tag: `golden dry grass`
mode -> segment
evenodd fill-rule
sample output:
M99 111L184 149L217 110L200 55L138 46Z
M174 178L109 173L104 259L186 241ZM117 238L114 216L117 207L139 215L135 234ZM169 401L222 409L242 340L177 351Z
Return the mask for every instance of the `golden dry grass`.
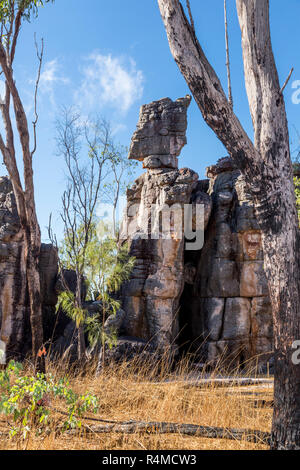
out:
M68 375L71 385L76 392L93 394L98 397L100 405L99 412L95 417L122 421L134 420L139 421L154 421L184 423L227 428L254 429L270 433L272 414L271 407L255 407L255 400L259 399L272 400L273 392L272 388L262 386L250 387L218 387L213 384L197 387L186 382L188 365L185 363L170 375L166 370L160 370L159 374L147 365L140 369L124 364L108 368L96 379L95 370L91 365L87 372L74 375L67 366L64 370L61 364L51 364L47 368L58 377ZM0 449L57 450L176 450L213 450L217 449L228 450L255 450L268 449L263 443L253 444L248 442L223 439L206 439L172 434L166 435L139 433L133 435L119 434L86 434L82 431L77 437L68 435L56 437L54 432L46 437L38 438L32 433L26 442L2 437L0 443ZM0 431L8 430L6 418L0 416ZM62 408L60 402L51 405Z

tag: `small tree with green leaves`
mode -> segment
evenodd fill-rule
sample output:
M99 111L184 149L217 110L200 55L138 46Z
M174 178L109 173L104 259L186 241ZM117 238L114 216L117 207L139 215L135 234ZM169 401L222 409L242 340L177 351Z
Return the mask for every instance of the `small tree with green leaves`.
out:
M73 108L68 109L62 108L61 118L57 121L57 140L58 154L63 156L67 170L67 189L63 192L61 217L64 228L64 239L60 249L61 273L66 269L71 269L75 271L77 280L75 293L71 292L66 283L63 284L67 293L59 298L60 306L64 308L76 322L78 333L78 359L83 359L86 352L84 329L84 324L86 312L83 306L83 297L82 288L87 262L87 250L91 240L95 215L100 198L104 183L111 171L111 166L117 157L109 125L105 120L98 117L84 121L79 113ZM51 241L55 240L50 226L49 231ZM73 302L72 313L70 309Z
M128 249L126 245L119 247L116 239L111 234L111 227L101 222L97 224L94 222L91 229L90 240L86 248L84 277L85 277L88 290L88 299L95 301L99 301L99 312L90 316L88 310L84 306L78 307L74 294L70 290L66 290L59 295L57 306L57 313L60 308L76 323L77 329L80 325L87 333L91 351L100 343L102 345L100 353L103 364L105 344L112 348L116 339L116 331L112 328L105 328L105 323L108 317L117 315L121 308L121 304L116 295L124 281L129 279L130 275L135 263L135 259L128 254ZM64 240L60 253L68 253L68 240Z
M0 372L0 413L9 417L10 437L18 436L26 439L29 433L34 431L37 436L42 436L55 426L56 433L62 433L70 429L81 429L81 420L84 413L89 412L97 413L98 407L98 401L96 397L92 395L79 395L74 392L66 379L56 380L52 374L44 374L38 373L36 377L29 376L22 374L22 365L11 360L5 371ZM55 417L56 413L51 405L54 400L59 400L64 406L64 415L66 416L63 422L58 421Z
M101 302L101 313L88 318L86 322L89 339L92 348L100 342L102 346L99 361L99 365L104 365L105 357L105 344L111 347L114 343L116 333L113 328L105 329L105 322L110 315L116 316L121 307L121 302L115 297L124 282L128 280L135 263L135 258L129 255L127 245L118 246L117 240L111 234L111 227L101 221L94 230L92 239L87 251L88 260L86 274L88 281L89 296L93 299Z
M57 135L58 153L64 157L67 169L68 185L62 199L63 208L61 214L64 227L64 238L59 250L62 276L65 269L75 270L77 280L76 293L71 292L63 278L65 292L60 295L57 308L61 308L75 321L78 332L78 358L82 359L86 352L85 336L84 331L88 313L84 306L82 291L83 280L87 278L90 285L94 284L97 278L99 292L103 296L104 310L108 302L113 309L113 298L105 300L108 291L103 289L102 281L109 278L112 284L113 278L108 274L109 265L103 266L102 257L106 258L110 252L110 267L116 265L112 253L117 257L116 242L116 209L120 196L126 187L125 178L129 176L132 165L127 163L123 147L116 145L112 137L110 126L105 120L98 118L91 118L84 122L78 112L72 109L63 109L61 118L57 124ZM114 212L114 220L110 236L107 231L104 239L100 243L97 237L97 228L96 210L99 202L108 202L108 193L110 194ZM50 223L49 232L51 241L57 244L53 234ZM115 271L114 276L122 277L127 268L124 266L122 273ZM89 319L89 331L91 331L91 320ZM117 263L117 271L121 263Z

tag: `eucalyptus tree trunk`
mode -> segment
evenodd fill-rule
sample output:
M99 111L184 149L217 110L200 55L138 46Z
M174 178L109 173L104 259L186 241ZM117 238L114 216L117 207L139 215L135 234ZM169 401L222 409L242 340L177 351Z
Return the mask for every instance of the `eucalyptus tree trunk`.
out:
M13 186L19 218L24 235L25 253L26 273L30 307L30 317L32 337L32 354L36 372L45 372L45 362L43 344L42 304L40 288L39 259L41 244L41 235L36 213L32 162L35 149L30 152L30 138L26 114L17 88L14 80L11 59L7 54L2 44L0 44L0 65L6 81L6 86L5 99L1 104L1 108L6 137L5 143L0 133L0 149ZM10 113L11 101L14 109L17 129L23 157L24 175L24 189L22 185L16 159L13 129ZM36 146L36 135L35 137L35 148Z
M25 248L26 270L28 291L29 295L30 311L30 319L32 339L32 354L35 366L35 370L38 372L45 373L45 352L43 347L43 333L42 310L42 303L40 285L39 260L41 242L39 225L37 224L29 229L28 225L23 227L25 235Z
M256 205L256 214L262 234L265 265L273 311L275 344L275 384L274 411L272 435L272 449L300 449L300 365L293 364L293 343L300 339L300 249L298 224L293 181L293 170L290 156L288 128L284 101L281 90L271 44L269 18L269 0L236 0L241 30L245 78L249 103L255 134L254 145L250 140L233 111L216 74L205 55L186 16L179 0L158 0L159 6L166 30L171 52L187 83L200 109L205 120L225 146L237 165L243 173Z

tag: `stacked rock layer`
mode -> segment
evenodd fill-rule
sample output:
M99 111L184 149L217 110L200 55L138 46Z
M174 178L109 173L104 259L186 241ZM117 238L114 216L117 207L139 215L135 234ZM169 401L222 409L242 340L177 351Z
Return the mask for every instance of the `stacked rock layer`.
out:
M244 179L229 157L219 160L218 164L207 169L207 180L199 181L196 172L186 168L179 170L177 166L179 154L186 142L187 114L190 96L173 102L168 98L145 105L141 109L137 130L133 136L129 158L142 161L146 171L127 192L128 202L120 237L121 242L128 241L131 255L136 257L136 264L129 281L123 286L122 295L123 307L126 313L122 328L125 335L137 337L163 347L169 347L176 344L179 348L201 354L203 359L214 363L226 356L235 364L243 364L250 358L257 356L257 362L265 363L272 351L272 316L267 284L263 266L263 256L260 231L255 216L255 208L247 191ZM163 207L174 208L174 204L182 208L189 203L193 209L199 204L203 206L205 235L202 249L186 250L187 240L176 235L176 229L171 237L166 237L160 219Z

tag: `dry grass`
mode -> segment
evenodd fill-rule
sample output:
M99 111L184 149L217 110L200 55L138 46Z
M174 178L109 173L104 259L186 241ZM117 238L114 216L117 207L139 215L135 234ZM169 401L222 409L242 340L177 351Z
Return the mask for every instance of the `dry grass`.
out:
M195 424L228 428L240 428L254 429L269 432L271 427L272 411L271 407L262 408L255 406L255 400L259 399L272 400L273 390L264 386L248 387L218 387L213 384L198 387L190 385L186 382L188 363L181 364L175 373L170 374L164 367L159 372L148 365L138 369L127 364L107 368L97 379L92 366L85 373L75 374L67 367L63 368L62 364L49 364L48 369L58 377L67 375L75 392L94 394L98 397L100 405L99 411L96 417L121 421L135 420L140 421L158 421ZM67 435L56 437L54 432L44 438L36 438L33 432L26 442L1 438L0 449L57 450L61 449L84 450L209 450L217 449L238 450L254 449L259 450L268 448L263 443L253 444L248 442L223 439L207 439L177 435L152 435L145 433L138 433L133 435L109 434L87 434L83 432L77 437ZM0 416L0 431L7 430L6 418ZM52 403L53 406L60 407L60 403Z

